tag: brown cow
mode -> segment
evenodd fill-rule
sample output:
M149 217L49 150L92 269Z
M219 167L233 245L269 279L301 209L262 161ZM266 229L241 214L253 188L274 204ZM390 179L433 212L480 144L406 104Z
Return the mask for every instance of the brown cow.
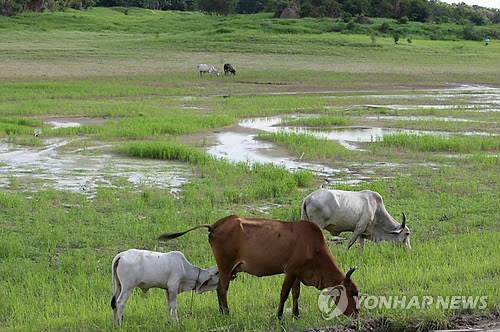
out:
M293 297L293 315L299 317L298 299L300 294L300 283L320 289L341 285L345 286L348 303L344 315L354 315L358 313L357 303L358 289L354 282L350 278L354 271L352 267L346 276L338 267L324 239L321 229L314 223L306 221L302 222L289 222L252 218L241 218L235 215L230 215L219 220L212 225L206 224L200 225L183 232L161 235L159 239L166 240L176 238L196 229L204 227L209 229L209 240L219 271L219 281L217 290L220 312L228 314L227 293L231 277L238 272L242 271L259 277L285 273L285 279L282 286L277 314L280 319L283 313L284 304L291 289Z

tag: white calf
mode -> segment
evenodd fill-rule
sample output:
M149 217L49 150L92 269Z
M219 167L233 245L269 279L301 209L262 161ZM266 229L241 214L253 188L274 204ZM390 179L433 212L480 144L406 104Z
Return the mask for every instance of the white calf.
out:
M122 323L123 317L124 307L130 295L134 288L140 288L143 292L147 292L151 288L161 288L166 290L166 301L170 310L171 317L178 322L176 306L176 298L178 293L193 290L199 293L216 289L219 277L217 267L212 267L208 269L202 269L192 265L181 252L175 251L167 253L163 253L144 250L130 249L116 255L112 262L113 296L111 302L111 306L113 310L113 318L115 323Z
M220 76L220 74L216 68L212 65L208 64L199 64L198 63L197 68L200 74L200 77L203 73L207 73L211 76L215 74L216 76Z

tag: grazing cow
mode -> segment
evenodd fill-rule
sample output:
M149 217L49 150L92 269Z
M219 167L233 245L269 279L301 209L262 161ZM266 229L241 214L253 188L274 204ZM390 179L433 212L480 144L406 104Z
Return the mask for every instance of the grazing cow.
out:
M202 269L191 264L180 251L175 251L164 253L134 249L130 249L116 255L112 262L113 296L111 302L114 322L120 324L123 319L123 315L124 307L130 295L134 288L140 288L145 293L151 288L161 288L166 290L166 295L171 317L178 322L176 306L176 298L179 293L192 290L198 293L216 289L219 279L217 266L207 269Z
M198 63L197 68L200 74L201 77L203 75L201 74L207 73L211 76L215 74L216 76L220 76L220 74L216 68L212 65L206 64L199 64Z
M212 225L205 224L194 227L184 232L171 234L164 234L160 236L160 240L169 240L183 235L195 229L204 227L209 229L209 241L218 266L220 275L217 290L219 306L222 313L228 314L227 293L231 276L239 272L245 272L258 277L275 275L285 273L285 278L281 290L280 300L277 312L278 317L282 318L284 305L291 289L293 297L293 313L297 318L299 314L298 300L300 293L300 283L320 289L341 285L345 287L347 303L344 315L356 315L358 311L357 302L358 290L356 284L351 280L352 268L346 275L340 270L325 241L321 229L315 224L307 221L295 223L253 218L241 218L235 215L231 215L219 220Z
M387 212L380 194L376 192L367 190L356 192L349 191L320 189L308 195L303 201L301 210L301 219L306 220L313 221L323 228L329 231L332 235L337 236L342 232L347 231L353 231L353 234L347 245L349 249L358 238L362 247L365 239L376 242L387 240L404 243L407 248L411 249L410 240L410 231L406 225L406 217L403 212L403 217L402 224L398 224L392 216Z
M224 73L226 77L229 74L235 75L236 74L236 70L233 68L231 64L228 63L224 64Z

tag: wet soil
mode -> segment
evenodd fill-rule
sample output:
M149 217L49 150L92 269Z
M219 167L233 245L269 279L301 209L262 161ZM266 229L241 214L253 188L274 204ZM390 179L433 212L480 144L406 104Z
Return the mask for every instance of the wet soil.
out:
M385 332L422 332L426 331L441 332L481 331L500 332L500 312L497 311L492 313L471 315L457 315L450 318L443 328L442 323L439 323L430 321L428 322L417 321L409 323L403 327L394 325L392 321L383 317L361 321L358 327L355 323L344 325L338 325L329 327L314 329L306 329L307 332L355 332L362 331Z

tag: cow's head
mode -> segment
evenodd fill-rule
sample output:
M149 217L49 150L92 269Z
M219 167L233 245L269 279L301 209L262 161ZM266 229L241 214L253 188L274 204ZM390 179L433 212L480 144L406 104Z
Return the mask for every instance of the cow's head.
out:
M211 267L206 270L207 274L203 273L202 276L200 276L198 281L197 281L199 285L195 288L197 293L202 293L208 291L215 290L217 287L219 279L219 273L218 269L215 265L214 267Z
M399 229L392 231L391 234L394 235L394 241L398 243L404 244L408 249L411 249L410 238L410 234L411 234L409 229L406 225L406 216L404 212L402 214L402 222Z
M352 274L356 269L355 267L351 267L347 273L345 279L341 283L345 288L347 298L348 302L347 306L343 313L344 315L349 316L356 316L359 312L359 291L356 285L351 278Z

